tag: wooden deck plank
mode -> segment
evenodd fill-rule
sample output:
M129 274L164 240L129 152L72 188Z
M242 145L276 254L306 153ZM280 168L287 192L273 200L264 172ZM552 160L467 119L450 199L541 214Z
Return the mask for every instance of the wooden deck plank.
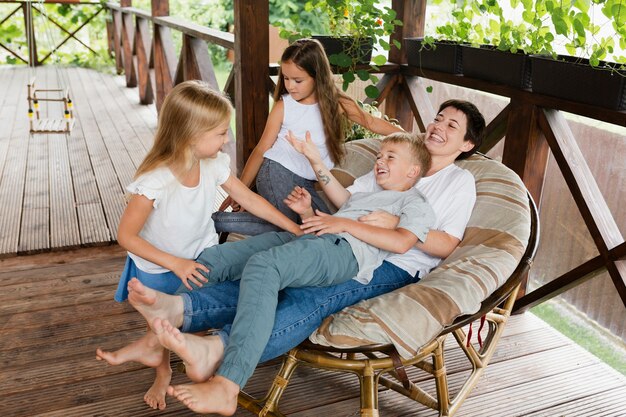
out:
M84 93L78 74L79 69L68 69L68 76L74 80L72 90L76 122L68 143L69 162L72 175L72 182L75 193L75 201L82 245L88 245L101 242L111 241L113 238L108 226L97 183L97 175L103 175L102 171L95 171L87 142L89 138L95 142L99 134L95 120L95 116L86 104L90 98Z
M4 126L10 127L1 133L2 137L2 175L0 179L0 254L17 252L21 217L21 208L23 196L24 180L26 165L28 138L28 124L26 98L27 71L11 67L3 67L1 71L8 71L12 72L11 83L7 89L7 102L3 104L1 115Z

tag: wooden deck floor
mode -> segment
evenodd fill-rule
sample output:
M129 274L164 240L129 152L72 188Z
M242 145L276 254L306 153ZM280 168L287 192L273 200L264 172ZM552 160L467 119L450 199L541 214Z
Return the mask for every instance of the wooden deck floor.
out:
M124 253L116 245L0 259L0 416L151 416L162 415L183 416L194 415L172 399L164 412L153 411L143 404L142 395L152 382L153 371L135 363L114 367L95 360L95 347L117 348L141 336L146 328L143 319L129 305L113 303L112 298L124 260ZM531 314L513 317L485 375L457 415L466 417L509 416L626 416L626 379L568 340ZM290 416L358 416L358 384L352 375L336 375L300 366L282 401L283 410ZM432 411L415 405L397 394L380 389L381 416L434 416ZM279 363L273 362L260 367L245 389L253 395L263 391L277 369ZM447 354L448 367L452 373L452 387L466 369L458 349L450 349ZM186 375L175 373L174 382L186 382ZM423 386L432 391L434 385L426 380ZM240 409L238 416L252 415Z
M0 178L0 256L4 256L110 243L115 241L118 223L124 208L124 188L131 180L138 165L151 145L157 119L155 107L139 105L137 94L125 88L123 78L81 68L58 68L44 66L33 71L18 66L0 66ZM36 85L40 88L55 88L60 85L69 86L73 99L76 122L71 134L29 134L27 114L27 85L32 75L36 75ZM62 108L41 102L42 117L62 119Z

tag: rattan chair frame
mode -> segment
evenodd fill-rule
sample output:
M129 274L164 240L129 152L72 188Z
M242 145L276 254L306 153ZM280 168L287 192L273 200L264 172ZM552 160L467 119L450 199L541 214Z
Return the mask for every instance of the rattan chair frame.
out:
M393 345L371 345L348 349L331 348L306 341L286 354L281 367L266 395L258 400L241 391L238 402L240 406L260 416L284 417L279 408L279 402L296 368L301 365L335 371L352 373L358 376L360 384L360 416L365 417L378 417L378 384L382 385L437 411L440 416L453 416L478 382L493 355L512 310L521 282L531 266L537 250L540 232L538 212L532 197L528 194L531 218L531 232L526 250L516 269L502 286L482 302L480 310L476 313L458 318L429 343L424 346L417 355L409 359L400 358ZM461 388L453 397L449 391L444 356L444 344L451 333L473 368ZM434 377L436 388L436 398L431 395L406 378L404 367L416 366ZM467 335L464 328L484 316L487 327L487 334L481 347L467 343Z

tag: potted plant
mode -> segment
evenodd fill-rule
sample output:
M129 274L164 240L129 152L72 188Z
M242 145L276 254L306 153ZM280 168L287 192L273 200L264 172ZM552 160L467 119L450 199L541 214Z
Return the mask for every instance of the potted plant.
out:
M369 130L363 126L357 123L350 122L346 125L345 140L346 142L366 138L381 138L381 136ZM359 106L366 112L373 115L374 117L381 118L396 126L400 126L398 120L389 118L388 116L383 114L378 108L378 102L374 101L370 104L358 101Z
M464 0L455 10L448 21L436 27L434 40L449 39L467 44L461 47L463 75L522 88L532 87L533 92L556 96L585 103L616 109L625 109L626 57L619 55L618 48L626 51L626 0L614 0L574 1L535 0L500 2L493 0ZM593 71L580 79L575 77L586 70ZM603 62L608 56L614 63ZM553 89L564 87L563 93Z
M323 35L319 34L314 34L311 28L300 25L300 16L294 12L287 21L279 21L273 24L280 28L280 36L291 41L301 38L316 37L325 47L330 63L342 72L344 92L356 78L373 83L365 88L366 95L371 98L378 98L379 92L374 84L379 80L372 72L378 71L380 66L386 64L387 56L371 52L379 50L389 51L392 46L401 48L400 42L394 40L393 44L389 44L389 37L402 22L396 19L396 12L389 7L380 5L378 0L308 0L304 5L304 12L321 17Z

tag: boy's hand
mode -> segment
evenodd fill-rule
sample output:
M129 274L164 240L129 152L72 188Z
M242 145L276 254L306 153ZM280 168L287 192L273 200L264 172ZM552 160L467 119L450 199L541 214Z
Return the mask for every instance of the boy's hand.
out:
M329 214L316 210L316 215L305 219L303 219L303 224L299 227L306 233L314 233L318 236L325 234L334 234L341 233L346 231L346 225L350 220L345 218L333 216Z
M291 192L285 200L283 200L286 205L292 210L300 215L303 219L308 217L313 216L311 195L307 190L301 187L296 186Z
M306 132L304 141L294 136L292 132L289 130L287 137L288 140L295 150L304 155L310 162L313 165L317 163L321 163L322 159L317 146L313 142L309 131Z
M397 228L397 226L399 223L399 217L391 214L383 210L376 210L368 214L360 217L358 219L359 222L367 224L374 226L392 230Z
M200 269L208 274L209 269L205 266L192 260L180 258L178 258L171 270L179 277L186 288L193 291L193 287L189 284L189 280L199 287L202 287L203 283L209 282L200 272Z

